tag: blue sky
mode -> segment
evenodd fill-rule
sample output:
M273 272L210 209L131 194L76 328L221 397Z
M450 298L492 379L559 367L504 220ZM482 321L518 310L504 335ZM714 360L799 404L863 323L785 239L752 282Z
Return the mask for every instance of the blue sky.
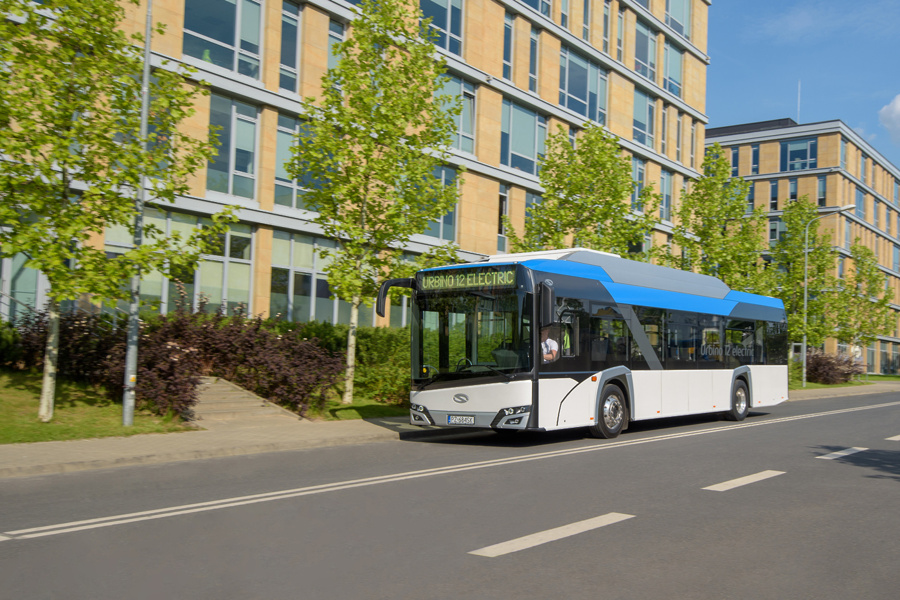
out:
M896 167L900 168L900 0L714 0L709 9L709 55L711 60L707 83L707 112L710 127L722 126L789 117L798 121L798 80L800 84L800 124L839 119L857 132Z

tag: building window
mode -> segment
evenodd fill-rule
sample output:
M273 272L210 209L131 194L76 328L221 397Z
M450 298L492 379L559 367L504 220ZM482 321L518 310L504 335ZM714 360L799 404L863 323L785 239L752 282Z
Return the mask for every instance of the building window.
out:
M279 315L286 320L300 322L314 320L332 323L349 323L350 303L334 298L324 272L331 259L320 257L318 250L326 248L336 248L334 240L318 238L302 234L293 234L277 229L273 231L272 254L272 271L270 287L270 316ZM372 308L362 304L359 308L359 325L374 325Z
M522 0L525 4L533 8L545 16L549 18L551 17L551 4L550 0Z
M739 167L739 147L736 146L731 148L731 177L738 177Z
M328 43L329 51L327 66L329 70L335 68L340 60L340 56L337 52L336 45L344 40L345 30L344 24L334 20L330 20L329 25Z
M168 290L168 306L171 311L181 299L180 292L184 290L186 298L191 300L193 308L197 307L201 298L206 301L206 311L213 312L221 308L230 313L240 306L245 307L245 312L252 315L251 297L252 229L250 225L237 223L229 225L229 231L220 237L217 246L208 254L202 255L196 272L188 271L173 278L178 284L169 281ZM197 218L192 216L170 213L170 230L189 230L197 225ZM208 219L200 218L200 225L212 224Z
M569 108L579 114L602 124L606 122L607 80L607 72L578 54L563 46L561 50L560 61L560 104Z
M881 210L880 208L880 204L876 198L873 203L873 223L876 228L880 229L880 214Z
M532 26L530 35L529 58L529 91L537 93L539 62L539 54L540 30Z
M894 179L894 191L893 195L894 201L893 199L895 205L900 206L900 180Z
M617 59L619 62L623 62L624 44L624 37L625 15L624 9L620 8L618 13L617 22Z
M861 180L863 184L866 184L867 157L863 154L861 154L860 159L860 166L859 175Z
M796 201L798 198L798 181L795 177L789 180L789 201Z
M668 26L678 33L684 36L685 38L690 39L691 8L691 0L666 0L666 12L665 21Z
M809 169L813 169L817 167L817 141L814 137L809 139L795 140L781 142L780 167L782 172Z
M560 0L561 24L562 27L568 29L569 17L569 0Z
M840 167L846 171L847 165L847 141L842 136L840 143Z
M604 5L603 28L603 34L602 51L608 54L610 45L610 21L611 17L610 13L611 9L611 0L605 0Z
M591 10L591 0L583 0L583 9L582 38L586 41L590 41Z
M778 181L770 181L770 210L778 210Z
M817 202L820 207L826 206L826 176L819 176L817 180Z
M838 275L839 279L844 279L845 273L845 264L844 257L838 257Z
M660 153L665 156L667 154L668 128L668 106L664 104L662 109L661 116L660 146Z
M294 92L298 92L298 72L300 48L299 25L300 9L299 5L293 2L282 1L282 10L281 50L280 57L279 88Z
M676 161L680 163L682 162L682 152L683 120L683 115L679 112L676 119Z
M458 77L445 74L443 86L439 93L459 97L461 101L462 107L460 114L454 117L456 128L451 146L474 155L474 141L475 89L473 84Z
M514 16L506 12L504 22L504 34L503 57L503 79L512 80L513 35L514 29Z
M638 4L642 6L649 11L650 7L650 0L635 0L637 4Z
M753 144L751 147L751 175L755 175L759 174L759 163L760 157L759 153L760 151L759 144Z
M296 145L298 135L303 135L304 131L302 123L299 119L282 115L279 115L277 129L274 203L278 205L302 209L307 209L303 199L305 191L312 189L316 183L310 178L303 176L298 180L293 180L284 165L292 160L292 147Z
M852 233L852 225L849 219L845 220L844 245L845 249L849 250L851 246L852 238L851 239Z
M498 211L498 224L497 247L498 253L506 253L508 250L508 243L504 221L504 217L508 216L509 198L509 185L500 183L499 188Z
M773 245L781 239L784 231L784 225L780 218L777 217L769 219L769 239L770 245Z
M258 79L260 62L261 10L260 3L255 0L185 0L183 53L224 68Z
M857 187L856 190L856 196L855 205L856 203L855 215L861 219L865 220L866 213L865 208L865 194L862 189Z
M431 18L430 28L436 36L435 43L438 47L445 49L454 54L461 55L462 17L462 0L421 0L420 5L424 18Z
M525 205L525 220L528 221L532 218L532 208L541 203L543 198L538 194L531 192L526 192Z
M539 162L543 158L547 126L546 117L504 98L502 110L501 125L501 164L536 175L539 169Z
M654 118L655 100L646 94L638 90L635 90L634 97L633 122L633 139L637 142L652 148L654 144Z
M683 52L666 42L664 49L664 88L676 96L681 98L682 88L682 74Z
M640 196L645 186L646 169L644 160L634 156L632 159L633 174L632 175L634 183L631 199L631 207L633 211L642 212L643 208Z
M900 271L900 246L894 245L893 250L893 260L892 267L895 272Z
M755 184L751 181L748 189L747 200L746 213L752 213L755 208Z
M255 198L255 171L257 107L214 94L211 99L210 126L219 126L218 137L220 144L217 157L209 160L207 174L207 189L214 191L251 199Z
M657 46L656 33L640 20L636 23L635 44L635 71L651 81L655 81L656 75L656 48Z
M696 123L692 121L691 123L690 142L690 167L695 168L696 166L696 160L697 132Z
M661 179L660 186L661 190L660 219L666 221L672 221L672 194L674 174L664 169L661 172Z
M453 241L456 239L455 232L455 207L441 218L430 222L428 230L423 234L444 240ZM456 170L451 167L442 166L436 168L434 174L445 186L451 186L456 185Z

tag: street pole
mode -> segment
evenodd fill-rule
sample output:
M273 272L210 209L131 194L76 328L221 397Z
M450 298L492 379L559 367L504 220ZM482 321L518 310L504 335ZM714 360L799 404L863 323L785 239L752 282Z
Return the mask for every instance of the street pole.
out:
M803 326L803 332L801 350L802 372L802 387L806 388L807 376L807 319L808 297L808 258L809 248L808 240L809 228L812 223L816 221L835 214L839 214L845 211L855 209L855 204L847 204L813 218L808 221L805 227L804 246L804 281Z
M140 304L140 269L132 276L130 302L127 332L127 341L123 399L123 412L122 425L128 427L133 425L137 376L138 343L140 330L139 312ZM149 123L149 109L150 97L149 88L152 26L152 0L148 0L147 6L141 94L142 96L140 130L140 140L145 141L148 135ZM142 245L143 229L143 212L146 199L146 174L141 172L139 189L136 196L134 230L134 247L138 249Z

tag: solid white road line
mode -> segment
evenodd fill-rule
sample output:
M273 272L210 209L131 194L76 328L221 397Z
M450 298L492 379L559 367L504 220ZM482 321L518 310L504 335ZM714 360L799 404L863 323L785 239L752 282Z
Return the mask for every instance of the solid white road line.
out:
M900 435L892 437L889 438L886 438L886 441L900 441Z
M767 470L762 472L731 480L703 488L704 490L717 491L726 491L784 474L782 471Z
M868 450L868 448L854 447L843 450L834 452L826 455L816 456L815 458L827 460L831 460L851 455L860 452Z
M492 558L530 548L623 521L635 517L631 515L616 513L608 513L608 514L555 528L536 533L469 552L469 554Z
M900 402L890 402L876 405L841 409L810 414L725 425L696 431L680 432L639 439L602 442L583 447L536 453L502 459L497 459L352 480L250 495L131 513L12 531L3 531L0 535L14 539L27 539L189 514L336 491L494 467L503 467L513 464L592 452L612 450L624 447L649 444L716 433L733 432L743 429L888 407L900 406Z

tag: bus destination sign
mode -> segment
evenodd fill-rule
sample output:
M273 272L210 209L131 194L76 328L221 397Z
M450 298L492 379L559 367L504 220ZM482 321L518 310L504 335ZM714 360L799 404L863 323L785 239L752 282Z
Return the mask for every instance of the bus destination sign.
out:
M516 267L507 267L502 269L492 268L487 269L481 268L473 269L449 270L418 273L418 289L427 292L437 292L461 290L480 289L512 288L516 286Z

